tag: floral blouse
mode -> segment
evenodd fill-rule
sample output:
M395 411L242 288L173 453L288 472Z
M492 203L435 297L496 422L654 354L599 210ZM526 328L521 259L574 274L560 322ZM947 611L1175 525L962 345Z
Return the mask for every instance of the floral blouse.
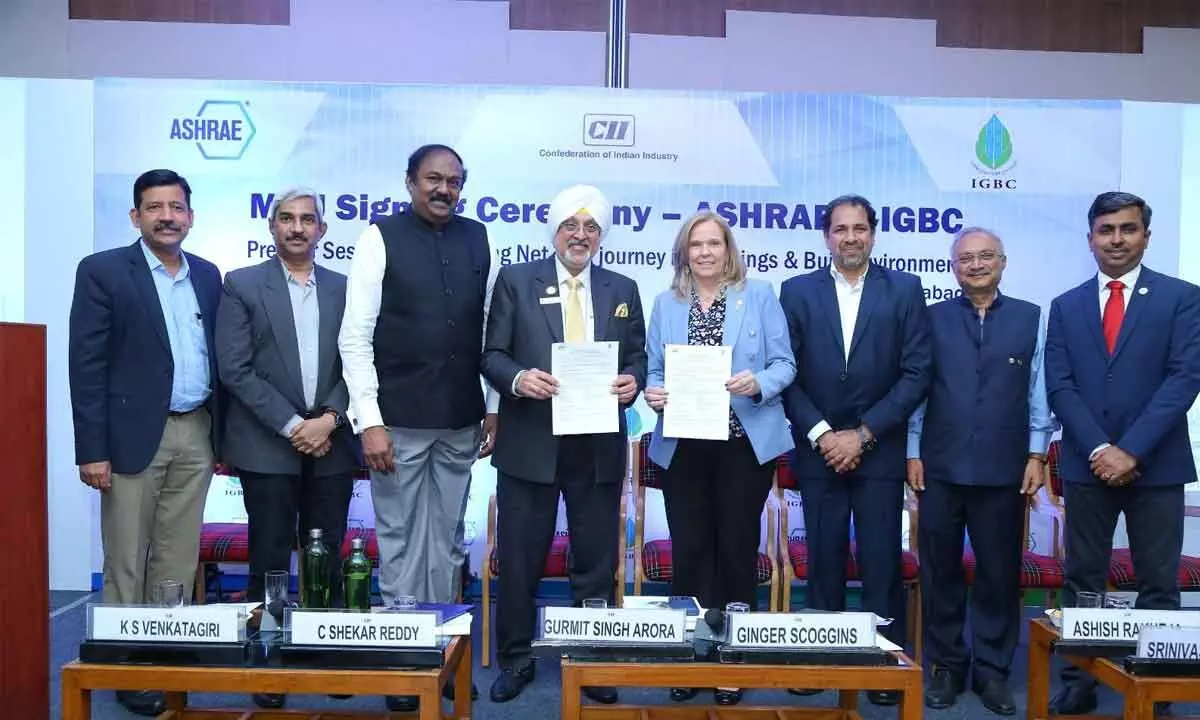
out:
M698 346L720 346L723 341L726 307L726 292L724 286L707 311L703 310L699 297L693 289L688 322L688 344ZM731 408L729 420L730 437L745 437L745 431Z

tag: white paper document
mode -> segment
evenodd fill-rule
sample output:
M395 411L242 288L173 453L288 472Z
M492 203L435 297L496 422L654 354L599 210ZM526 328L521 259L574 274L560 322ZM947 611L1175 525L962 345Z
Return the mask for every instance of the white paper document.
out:
M665 349L664 370L664 386L668 396L664 411L663 433L664 437L718 440L728 440L729 434L730 394L724 385L732 373L732 346L717 346L667 345Z
M559 383L558 392L552 399L552 429L555 436L584 434L619 433L619 415L618 396L611 391L618 372L619 342L613 342L555 343L551 349L551 373Z

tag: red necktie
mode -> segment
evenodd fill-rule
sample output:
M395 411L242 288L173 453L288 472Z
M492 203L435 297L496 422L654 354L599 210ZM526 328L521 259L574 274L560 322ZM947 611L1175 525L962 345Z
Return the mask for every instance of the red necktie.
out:
M1124 315L1125 307L1123 296L1124 282L1114 280L1107 283L1110 293L1104 308L1102 319L1102 329L1110 356L1114 351Z

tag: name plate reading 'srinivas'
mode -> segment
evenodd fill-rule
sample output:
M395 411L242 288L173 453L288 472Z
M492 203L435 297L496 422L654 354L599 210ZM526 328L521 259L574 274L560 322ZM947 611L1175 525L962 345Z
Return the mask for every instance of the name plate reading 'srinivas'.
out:
M681 610L659 609L606 609L555 607L545 607L542 614L541 641L592 643L653 644L676 644L686 641L686 612Z
M1181 611L1095 608L1063 608L1062 639L1070 641L1093 641L1126 643L1133 644L1137 642L1142 628L1155 627L1173 628L1200 627L1200 611Z
M1136 657L1160 660L1176 660L1200 662L1200 628L1184 628L1180 629L1159 627L1146 627L1139 634Z
M847 612L843 613L732 613L728 615L729 647L738 648L806 649L813 648L876 648L876 632L874 615L870 613Z
M91 607L91 640L135 642L140 643L236 643L242 640L240 633L245 623L244 611L237 607L219 606L157 607L96 605Z
M333 612L306 612L298 610L291 612L291 645L309 645L363 647L430 648L439 647L438 626L438 614L432 612L379 613Z

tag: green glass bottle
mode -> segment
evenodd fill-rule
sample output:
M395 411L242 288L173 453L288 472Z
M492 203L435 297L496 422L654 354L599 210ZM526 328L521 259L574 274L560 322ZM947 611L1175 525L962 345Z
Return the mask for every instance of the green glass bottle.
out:
M363 538L353 538L351 542L351 552L343 564L343 577L345 602L348 609L366 611L370 609L370 601L372 564L365 551L365 542Z
M329 607L330 587L330 569L331 555L322 538L323 534L321 529L310 529L310 539L305 549L303 558L304 580L301 596L301 606L305 608L325 608Z

